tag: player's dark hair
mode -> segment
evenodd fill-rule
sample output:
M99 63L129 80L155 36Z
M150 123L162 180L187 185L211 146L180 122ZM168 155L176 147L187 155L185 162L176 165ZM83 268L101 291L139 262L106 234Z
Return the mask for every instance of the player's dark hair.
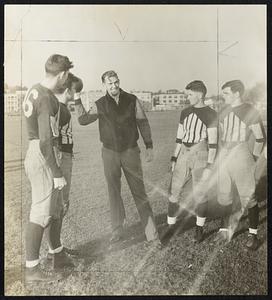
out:
M67 78L63 84L62 85L55 88L54 93L58 94L62 94L67 88L70 89L72 88L72 84L75 82L80 81L80 79L71 73L69 73Z
M63 56L58 54L52 54L47 60L45 64L45 70L47 74L50 74L54 76L58 75L60 72L67 71L72 68L73 68L73 64L69 59L67 56Z
M243 96L245 89L243 82L240 80L231 80L233 81L229 81L225 83L222 87L222 89L224 89L228 87L230 87L230 88L233 93L238 92L239 92L241 98L241 96Z
M205 98L207 91L207 89L205 85L202 81L198 80L197 80L190 82L186 87L186 88L184 89L189 90L196 92L201 92L202 94L202 98Z
M108 71L105 71L107 72L103 73L101 77L102 83L104 83L106 78L114 77L118 78L118 76L116 72L112 70Z

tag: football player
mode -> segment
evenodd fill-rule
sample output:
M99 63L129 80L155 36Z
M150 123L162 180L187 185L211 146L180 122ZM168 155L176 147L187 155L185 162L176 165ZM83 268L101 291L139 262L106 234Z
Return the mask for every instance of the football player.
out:
M225 83L222 87L223 97L228 105L220 114L219 118L222 135L220 138L222 147L220 151L219 160L220 164L218 168L219 174L218 179L219 189L218 200L220 204L230 207L233 201L232 187L235 185L239 194L241 205L241 209L237 212L233 214L228 209L227 217L223 218L220 230L216 239L230 240L234 232L238 225L240 219L246 209L248 209L249 229L248 239L246 245L249 249L254 250L258 247L257 229L259 221L259 213L258 206L255 195L256 181L255 176L256 162L262 152L264 144L266 140L266 136L262 121L258 111L250 104L241 101L245 90L243 83L239 80L234 80ZM255 136L255 141L253 153L249 150L248 140L251 133ZM221 168L220 165L225 165Z
M217 153L218 137L218 124L216 111L204 104L204 99L207 91L206 87L202 81L195 80L189 83L186 87L186 92L191 105L183 110L181 113L177 132L176 145L173 156L171 157L172 167L172 176L169 191L169 198L167 222L170 230L177 221L178 214L187 209L191 203L191 197L183 197L179 206L179 195L183 190L187 182L192 178L192 192L196 216L196 223L195 240L200 243L203 239L203 227L206 219L207 201L206 193L208 189L208 181L210 177Z
M73 66L72 62L65 56L54 54L47 59L45 66L46 77L40 82L29 89L23 102L23 110L26 120L29 144L24 163L26 174L31 183L32 199L28 225L26 231L26 262L25 283L41 281L44 282L53 282L60 279L61 275L57 273L49 273L41 269L39 262L39 255L42 238L45 229L51 222L51 228L49 236L51 247L55 250L59 248L55 238L56 225L60 216L62 205L58 200L58 194L62 188L67 184L60 168L57 156L57 142L59 134L58 121L59 123L60 108L58 100L54 95L54 90L59 86L63 84L67 78L69 71Z
M82 80L70 73L69 73L67 79L62 86L57 87L54 92L59 101L60 107L59 134L59 152L60 168L67 183L58 196L63 198L58 200L63 202L63 209L61 214L61 218L58 219L58 226L54 227L55 232L55 236L58 241L58 245L64 250L58 253L54 251L49 243L49 250L47 258L50 260L54 258L53 263L54 268L68 267L68 266L72 267L73 264L63 253L73 256L77 256L79 254L76 250L67 248L62 246L60 237L63 219L67 213L69 206L69 197L71 182L73 160L73 142L72 123L71 114L67 106L69 101L73 101L75 90L81 91L83 87ZM46 233L50 232L51 227L50 226Z

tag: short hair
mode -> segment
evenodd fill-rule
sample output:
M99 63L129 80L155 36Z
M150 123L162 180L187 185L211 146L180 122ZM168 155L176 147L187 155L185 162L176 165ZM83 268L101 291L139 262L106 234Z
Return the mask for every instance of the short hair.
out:
M45 70L47 74L50 74L54 76L58 75L61 72L65 71L65 72L72 68L73 68L73 64L69 59L67 56L65 56L57 54L52 54L47 60L45 64Z
M106 78L114 77L118 78L118 76L116 72L112 70L108 71L105 71L107 72L103 73L101 77L102 83L104 83Z
M78 77L71 73L69 73L67 78L63 84L57 87L56 88L54 91L56 94L62 94L68 87L69 91L72 87L72 85L75 81L76 82L80 80Z
M243 96L245 89L243 82L240 80L231 80L233 81L229 81L225 83L222 87L222 89L224 89L228 87L230 87L230 88L233 93L238 92L239 92L240 96Z
M206 95L207 91L207 89L205 85L202 81L198 80L197 80L190 82L186 87L185 89L187 90L191 90L195 92L201 92L203 95L203 99Z

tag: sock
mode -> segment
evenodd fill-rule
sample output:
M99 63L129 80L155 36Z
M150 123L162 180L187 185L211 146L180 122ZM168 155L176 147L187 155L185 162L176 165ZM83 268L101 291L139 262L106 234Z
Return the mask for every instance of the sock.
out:
M174 202L169 201L168 206L168 216L173 217L175 217L176 216L179 209L179 204Z
M221 226L219 227L224 228L228 228L229 224L229 216L226 216L222 218L221 221Z
M248 209L249 228L257 229L259 221L259 208L257 204L253 207Z
M205 223L206 218L204 217L205 218L197 216L196 223L197 226L199 226L203 227Z
M28 268L32 268L38 265L40 260L38 258L37 260L33 260L29 261L27 259L26 263L26 267Z
M170 225L172 225L176 223L176 219L178 218L174 217L171 217L167 216L167 223Z
M55 249L51 249L50 246L48 252L51 254L60 253L63 249L64 248L62 244L61 246Z
M49 226L46 230L46 234L49 246L51 250L57 249L58 248L62 246L60 238L62 225L62 219L52 219L52 220Z
M254 234L257 235L257 229L249 228L249 232L250 234Z
M202 203L201 203L197 206L196 211L197 216L201 217L202 218L206 217L207 209L208 202L207 201Z
M39 253L42 239L43 235L44 229L43 227L37 224L29 222L27 226L26 233L26 261L35 261L39 260Z

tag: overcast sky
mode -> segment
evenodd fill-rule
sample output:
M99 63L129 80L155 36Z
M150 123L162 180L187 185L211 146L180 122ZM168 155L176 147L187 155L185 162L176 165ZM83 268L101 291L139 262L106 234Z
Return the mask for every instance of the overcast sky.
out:
M217 93L217 61L216 57L217 45L217 7L219 11L219 50L222 51L234 43L238 42L220 55L219 66L219 85L226 81L239 78L249 87L260 81L266 81L266 5L163 5L17 5L5 5L5 82L11 85L21 84L21 62L20 25L21 19L23 24L22 67L22 83L28 87L40 81L44 75L44 65L47 58L54 53L66 55L73 61L75 66L71 71L83 79L85 90L94 89L101 89L100 77L103 72L110 69L116 70L121 80L121 87L126 90L147 90L152 91L165 90L174 88L182 90L189 81L196 79L202 80L206 83L209 95ZM57 42L51 40L62 40Z

